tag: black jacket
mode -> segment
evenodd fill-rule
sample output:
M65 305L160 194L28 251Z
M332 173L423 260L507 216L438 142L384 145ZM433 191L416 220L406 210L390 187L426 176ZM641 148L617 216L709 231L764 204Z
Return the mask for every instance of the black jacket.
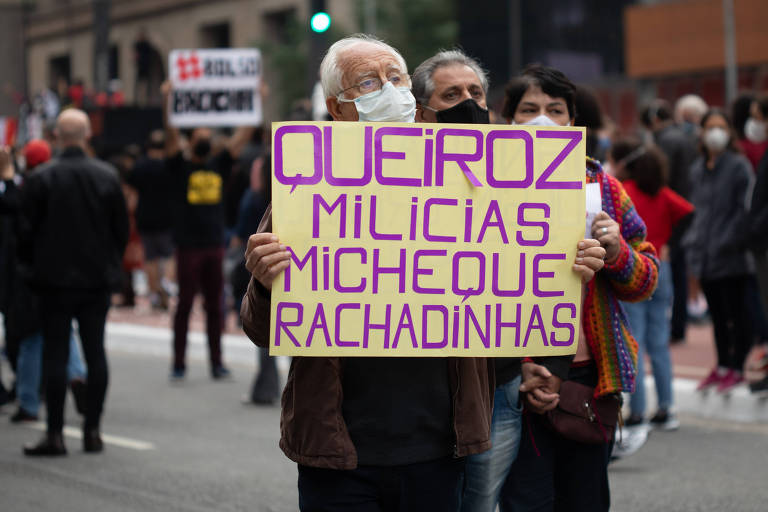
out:
M30 270L31 283L37 288L91 289L118 288L121 278L121 264L129 233L128 215L117 172L112 166L87 156L80 148L71 147L65 149L60 156L35 171L26 181L22 190L21 234L19 256Z
M749 162L742 156L729 150L718 157L712 170L707 169L703 158L698 159L691 170L692 188L691 201L696 209L692 224L683 239L690 273L701 280L711 280L750 274L754 265L746 250L749 237L749 222L747 206L753 178Z
M14 180L0 181L0 313L6 314L9 299L13 294L12 284L15 272L17 239L16 234L16 224L19 205L19 190Z
M764 251L768 250L768 152L766 152L759 163L757 169L757 177L751 202L750 215L751 219L750 224L751 231L750 240L750 248L756 251Z
M37 298L26 284L24 278L27 274L24 267L19 264L16 256L18 243L19 215L21 190L13 179L0 184L0 311L4 315L6 350L9 360L14 368L20 342L40 330L39 308Z

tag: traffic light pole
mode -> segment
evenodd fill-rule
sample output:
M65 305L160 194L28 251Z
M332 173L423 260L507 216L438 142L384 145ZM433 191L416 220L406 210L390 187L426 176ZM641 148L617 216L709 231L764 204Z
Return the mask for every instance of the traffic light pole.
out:
M309 0L310 7L309 12L309 18L310 22L309 31L309 56L307 64L307 97L310 97L315 84L319 79L319 67L325 50L328 44L326 31L328 27L325 26L322 31L317 31L315 26L312 23L315 15L319 13L326 13L326 4L325 0Z

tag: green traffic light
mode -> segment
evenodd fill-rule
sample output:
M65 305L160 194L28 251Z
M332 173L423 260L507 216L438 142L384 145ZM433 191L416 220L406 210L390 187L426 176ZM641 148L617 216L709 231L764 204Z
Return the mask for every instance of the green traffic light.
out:
M321 33L327 31L331 24L331 18L327 13L323 12L316 12L312 17L310 21L311 28L315 32Z

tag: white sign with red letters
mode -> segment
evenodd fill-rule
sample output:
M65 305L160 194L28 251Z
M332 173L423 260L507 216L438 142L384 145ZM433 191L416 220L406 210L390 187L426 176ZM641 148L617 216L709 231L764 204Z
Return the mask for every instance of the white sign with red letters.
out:
M262 61L259 49L178 49L171 52L169 58L169 74L172 85L172 89L168 107L170 124L177 127L260 125L263 119L260 91L262 72Z

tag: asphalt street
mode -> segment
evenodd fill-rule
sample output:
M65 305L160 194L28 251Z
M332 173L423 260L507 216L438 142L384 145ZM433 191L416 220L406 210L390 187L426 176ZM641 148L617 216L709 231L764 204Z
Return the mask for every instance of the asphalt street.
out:
M296 468L278 449L279 407L257 407L241 404L241 397L248 390L255 366L255 350L243 337L227 336L225 354L235 378L226 382L213 382L208 375L202 336L193 333L188 377L181 385L168 382L170 333L138 327L111 325L108 337L111 379L103 427L107 449L100 455L86 455L80 450L79 418L68 402L67 458L31 460L21 454L22 443L38 439L42 425L10 425L6 407L0 420L0 512L57 511L297 511ZM640 452L611 466L612 511L768 511L768 424L708 420L685 414L680 432L654 434Z

